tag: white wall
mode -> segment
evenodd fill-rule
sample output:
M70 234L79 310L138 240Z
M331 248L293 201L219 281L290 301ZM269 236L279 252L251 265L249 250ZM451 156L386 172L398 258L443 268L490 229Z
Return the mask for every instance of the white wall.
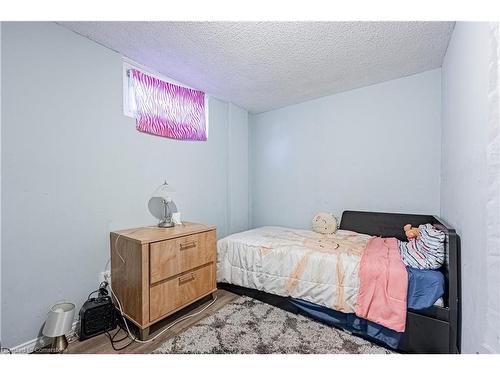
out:
M0 349L2 345L2 313L1 315L2 310L1 306L2 296L2 271L1 273L2 265L2 239L1 232L2 224L1 213L0 216ZM2 94L1 96L2 89L1 78L1 74L2 68L1 70L2 52L1 54L2 48L2 22L0 22L0 176L2 176L1 171L1 146L2 120L1 122L2 116L2 111L1 106L2 100L1 101ZM0 214L1 212L1 198L2 196L1 191L1 182L0 185Z
M250 116L251 147L251 214L253 227L264 225L280 225L309 228L313 215L319 211L332 212L339 217L344 210L351 209L358 210L439 214L440 151L441 139L440 128L441 104L440 69L419 74L314 100L264 113Z
M455 227L461 238L462 294L462 349L463 353L488 352L500 352L500 338L498 302L500 279L499 254L488 259L487 237L488 171L487 157L489 104L490 66L492 54L490 47L490 26L486 23L458 22L455 27L442 67L442 165L441 198L441 216Z
M228 162L229 170L228 189L228 232L233 233L242 231L248 229L249 225L249 175L248 132L248 112L240 107L231 104L229 108L229 116L231 125L229 128L229 136L230 140L228 150L229 157Z
M231 143L243 144L247 128L246 113L241 109L213 98L209 101L210 133L208 142L185 142L166 139L136 132L134 120L122 115L122 60L118 54L52 23L4 23L2 35L2 225L2 344L12 347L36 337L51 303L63 299L76 303L78 310L89 292L93 290L109 256L109 230L154 224L146 206L149 196L165 178L178 190L176 202L185 220L216 224L219 237L229 234L231 228L245 229L245 222L229 208L229 204L243 217L248 217L248 197L243 186L236 182L240 166L243 176L248 165L248 157L240 153L234 161L231 154L237 151ZM231 202L227 202L228 184L233 192ZM233 123L237 130L230 133Z

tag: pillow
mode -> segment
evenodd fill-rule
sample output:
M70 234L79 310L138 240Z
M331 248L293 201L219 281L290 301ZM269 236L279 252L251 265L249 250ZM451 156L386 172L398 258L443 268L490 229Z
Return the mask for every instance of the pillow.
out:
M445 234L430 224L419 225L420 235L416 238L410 239L409 242L399 241L399 249L402 261L407 266L419 269L436 269L441 267L444 262L445 256L444 244L445 238Z
M337 228L337 220L333 214L321 212L315 215L312 221L312 227L313 231L323 234L332 234L336 232Z

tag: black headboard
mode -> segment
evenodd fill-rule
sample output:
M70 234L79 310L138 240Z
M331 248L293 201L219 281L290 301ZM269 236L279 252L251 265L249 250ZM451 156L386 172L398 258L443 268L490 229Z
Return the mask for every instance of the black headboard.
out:
M389 237L394 237L403 240L407 240L403 228L404 225L409 223L415 226L428 223L434 224L436 220L432 215L421 215L371 212L353 211L344 211L340 225L340 229L349 230L374 236Z
M402 227L406 224L412 224L412 226L416 226L427 223L433 224L436 227L444 232L446 236L445 244L446 258L446 262L442 270L446 279L446 287L445 302L449 310L449 315L450 323L454 323L456 330L455 334L458 339L457 342L460 343L460 313L461 304L460 297L461 293L460 276L460 240L454 229L448 224L437 216L428 215L372 212L354 211L343 211L339 229L349 230L376 236L387 237L393 237L403 240L407 240Z

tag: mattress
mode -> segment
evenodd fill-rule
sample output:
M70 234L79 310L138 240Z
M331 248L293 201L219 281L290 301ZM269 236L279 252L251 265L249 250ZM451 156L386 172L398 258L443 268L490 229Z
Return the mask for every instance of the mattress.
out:
M312 231L268 226L231 235L218 241L217 272L217 281L259 290L281 296L297 298L346 313L355 313L358 298L359 282L359 266L362 255L371 236L343 230L338 230L335 235L327 236Z

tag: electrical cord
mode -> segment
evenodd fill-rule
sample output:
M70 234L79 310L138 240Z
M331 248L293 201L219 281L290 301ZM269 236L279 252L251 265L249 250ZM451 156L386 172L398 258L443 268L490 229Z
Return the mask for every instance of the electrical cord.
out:
M131 232L123 233L119 233L116 238L115 241L114 248L117 254L123 263L125 263L125 260L117 247L118 241L121 236L125 235L129 235L145 228L137 228L136 229L129 231ZM108 259L108 262L106 263L105 270L106 270L109 264L111 259ZM147 226L146 228L157 228L159 227L153 226Z
M112 285L108 285L108 289L109 288L118 305L119 310L129 336L133 341L133 342L146 343L150 342L154 340L166 331L182 321L195 316L201 313L207 309L215 303L217 299L217 296L214 296L213 302L211 302L200 310L192 314L186 315L174 321L153 337L147 340L141 340L135 337L131 332L123 312L123 310L119 299L114 292L111 286Z
M117 244L118 244L118 240L124 235L129 235L145 228L143 227L139 228L137 228L125 233L119 233L115 239L114 248L117 254L123 263L125 263L125 260L118 249ZM110 263L111 259L109 258L105 266L105 271L106 271ZM157 226L151 225L149 226L144 227L146 228L151 228L156 229L160 228ZM185 225L182 221L181 225L185 227Z
M108 293L107 289L108 283L107 281L100 282L99 289L95 290L89 294L87 300L89 300L92 295L92 294L96 293L100 293L103 295L107 295Z
M176 320L170 324L153 337L147 340L141 340L134 336L131 332L126 319L124 315L123 309L121 303L119 299L114 292L112 288L110 280L106 278L107 286L116 302L117 302L119 311L125 325L125 329L132 341L123 348L115 349L114 343L120 342L114 340L108 332L107 333L112 345L114 350L122 350L126 347L134 342L145 343L150 342L154 340L166 331L182 321L195 316L201 313L207 309L215 303L217 299L215 295L213 301L206 306L200 310L192 314L186 315ZM117 254L123 263L126 263L118 248L118 241L121 236L131 234L143 228L139 228L132 231L125 233L119 233L115 240L114 247ZM108 271L108 267L111 261L110 257L105 266L105 272ZM154 226L150 226L151 228L155 228ZM93 293L93 291L89 296Z
M115 351L120 351L125 349L135 342L133 339L128 343L126 345L119 348L115 347L115 344L121 342L129 337L126 331L125 330L126 335L122 338L117 340L115 340L115 338L119 332L123 330L121 326L120 325L118 329L112 337L108 331L107 330L106 334L110 340L112 347Z
M118 329L117 333L116 331L112 338L115 344L122 341L128 338L129 338L128 334L119 324ZM115 340L115 338L120 331L122 331L122 329L125 333L125 336L123 338Z

